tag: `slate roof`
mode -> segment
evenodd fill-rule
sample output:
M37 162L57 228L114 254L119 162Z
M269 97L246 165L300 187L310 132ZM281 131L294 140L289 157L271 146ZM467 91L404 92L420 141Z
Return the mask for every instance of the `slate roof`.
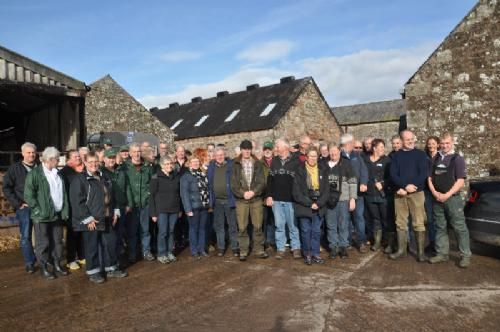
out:
M399 99L397 100L393 100L346 106L336 107L331 108L332 112L341 126L350 125L355 125L367 123L371 123L395 121L399 121L401 116L406 113L405 106L405 99Z
M173 129L177 135L176 139L185 139L197 137L205 137L242 132L248 132L269 129L273 128L288 110L307 84L312 83L317 87L311 77L307 77L295 80L293 77L281 78L280 83L263 87L259 87L255 85L248 86L247 90L233 93L219 92L217 97L197 101L193 97L193 102L181 105L171 104L168 108L162 109L152 108L151 112L170 128L179 120L184 120ZM276 103L272 111L266 116L260 116L267 106ZM235 110L240 110L232 121L224 122ZM199 126L194 125L205 115L209 117Z

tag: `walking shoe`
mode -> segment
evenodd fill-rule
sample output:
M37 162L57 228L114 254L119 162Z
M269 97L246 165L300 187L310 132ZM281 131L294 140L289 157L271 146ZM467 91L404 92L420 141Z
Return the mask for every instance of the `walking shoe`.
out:
M101 284L105 282L105 279L99 274L101 273L96 273L89 276L89 281L90 281L97 284Z
M233 257L239 257L240 255L239 251L237 250L233 250L232 253Z
M285 252L283 251L277 251L277 252L275 256L276 259L281 260L284 258Z
M346 248L345 247L341 247L339 253L339 257L342 259L346 259L348 257L348 253Z
M54 273L55 273L62 276L67 276L69 274L67 270L58 263L54 263Z
M131 264L132 264L136 263L136 259L135 256L129 256L128 259L128 263Z
M192 254L192 259L195 260L200 260L201 258L199 254Z
M362 244L360 244L359 248L359 252L362 253L367 253L369 249L368 248L363 242Z
M217 255L219 257L223 257L224 255L224 251L222 250L218 250Z
M25 266L25 269L28 274L33 274L35 272L35 268L33 264L29 264Z
M158 262L163 263L161 264L166 264L170 263L170 261L168 257L166 256L161 256L157 257Z
M444 262L448 262L449 260L449 256L447 255L437 254L437 255L428 259L429 263L432 264Z
M312 259L312 263L317 264L324 264L324 259L323 259L319 256L313 256Z
M337 257L338 253L338 249L337 247L333 247L331 250L329 255L330 259L335 259Z
M269 257L269 255L264 251L262 251L258 253L257 256L262 259L265 259Z
M200 258L209 257L209 254L208 254L204 251L199 254Z
M176 256L175 256L171 253L170 252L167 256L168 260L171 262L176 262L177 260Z
M239 260L242 261L246 261L247 259L247 255L245 254L240 254L239 256Z
M48 269L47 264L42 264L40 267L40 272L41 274L45 279L52 280L56 278L53 272Z
M78 261L72 261L74 262L70 262L67 266L70 270L76 270L80 269L80 265L76 262Z
M117 269L115 270L106 272L106 276L109 278L123 278L128 276L128 273L124 271Z
M300 249L294 249L293 252L293 258L296 259L300 259L302 258L301 251Z
M304 263L307 265L312 265L312 260L311 256L306 256L304 259Z
M150 251L146 251L148 252L145 252L143 256L146 261L151 261L155 260L155 258L151 252Z
M462 256L458 264L458 265L460 268L464 268L464 269L469 267L470 263L470 257L468 257Z

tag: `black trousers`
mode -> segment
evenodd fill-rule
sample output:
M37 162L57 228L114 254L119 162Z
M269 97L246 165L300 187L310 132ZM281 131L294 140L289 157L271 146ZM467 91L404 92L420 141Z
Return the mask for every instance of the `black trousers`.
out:
M103 267L105 272L116 270L118 267L118 260L116 252L116 236L115 231L111 226L109 222L107 222L105 231L86 231L82 232L85 253L86 265L86 274L90 275L101 272Z
M78 258L79 259L83 259L84 257L83 241L82 237L81 232L77 232L73 230L71 223L68 223L67 227L66 238L66 254L67 262L69 263L74 261Z
M389 220L389 207L387 202L366 202L365 206L369 212L370 218L373 224L373 230L374 232L382 229L382 226L386 232L395 232L394 223L393 221L392 225Z
M62 220L58 220L53 222L34 222L35 240L35 251L38 262L41 266L47 263L60 263L62 256L63 224Z

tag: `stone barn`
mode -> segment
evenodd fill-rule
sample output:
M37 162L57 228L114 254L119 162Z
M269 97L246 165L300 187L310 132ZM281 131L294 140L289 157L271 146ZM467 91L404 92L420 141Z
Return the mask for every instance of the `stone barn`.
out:
M169 147L173 146L174 135L172 130L166 126L156 118L141 104L114 80L109 74L89 85L91 89L87 95L86 102L86 125L88 134L94 134L102 132L139 132L151 134L156 136L162 141L166 141Z
M191 150L197 147L204 147L207 143L224 144L231 151L238 146L243 139L251 139L255 141L260 149L265 141L284 137L293 142L298 142L300 136L307 134L314 140L321 141L338 140L341 129L314 80L310 77L299 79L292 77L286 77L281 79L279 84L261 87L257 84L247 86L246 90L229 94L227 91L218 92L216 97L204 100L200 97L193 98L191 103L181 105L174 103L164 109L152 109L152 113L176 133L176 143L180 144Z
M390 140L392 136L398 134L401 130L406 129L406 119L405 100L400 99L398 100L393 100L367 103L347 106L335 107L331 108L332 112L339 123L344 133L350 133L356 138L361 140L367 136L371 136L384 139L386 143L386 147L390 147Z
M500 160L500 0L480 0L410 79L405 86L405 92L408 127L416 132L419 142L423 143L428 135L433 135L448 131L452 132L456 138L458 151L463 152L471 177L499 175Z

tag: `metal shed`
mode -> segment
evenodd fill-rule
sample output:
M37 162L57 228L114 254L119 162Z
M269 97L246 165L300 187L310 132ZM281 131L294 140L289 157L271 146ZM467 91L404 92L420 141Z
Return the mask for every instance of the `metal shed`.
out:
M85 114L84 109L87 86L82 82L1 46L0 48L0 151L18 151L21 144L26 141L33 142L40 149L50 146L54 146L63 151L83 145L85 141ZM0 155L0 167L12 163L12 156L4 153Z

